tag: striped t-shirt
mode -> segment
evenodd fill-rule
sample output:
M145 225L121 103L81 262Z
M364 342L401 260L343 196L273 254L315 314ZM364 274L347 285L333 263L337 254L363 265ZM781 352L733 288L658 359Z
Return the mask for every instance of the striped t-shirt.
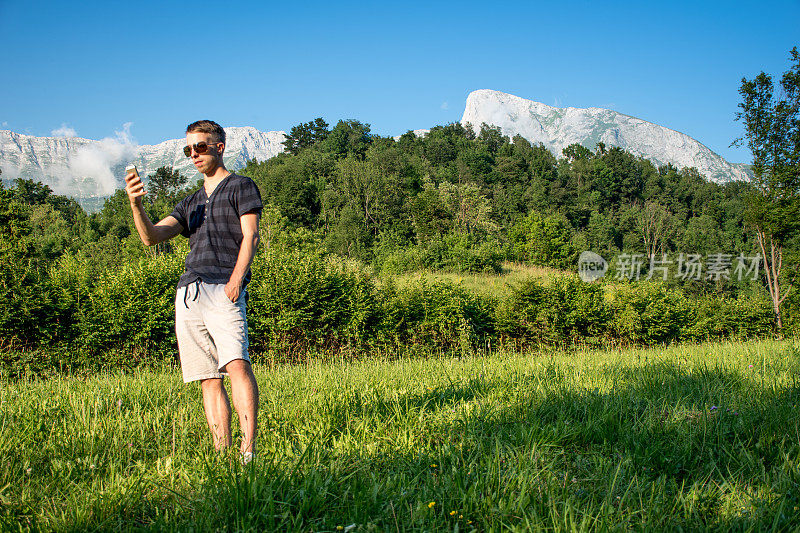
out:
M190 249L185 262L185 271L178 283L179 288L191 284L199 279L206 283L217 284L227 284L235 266L243 238L240 219L242 215L253 212L260 213L263 207L259 191L252 179L232 173L220 182L209 197L203 187L180 202L171 214L183 227L182 235L189 238ZM249 269L244 279L243 286L251 279Z

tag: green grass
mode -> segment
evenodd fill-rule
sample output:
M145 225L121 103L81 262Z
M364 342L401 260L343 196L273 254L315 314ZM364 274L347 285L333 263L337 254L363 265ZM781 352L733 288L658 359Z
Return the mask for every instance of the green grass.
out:
M551 268L520 263L506 262L502 264L502 272L497 274L485 273L456 273L444 271L423 271L400 275L393 275L392 279L401 287L411 281L422 279L432 282L443 281L459 284L472 293L476 293L490 297L497 297L509 295L511 287L524 281L533 279L540 280L547 280L564 272Z
M256 368L261 391L259 454L256 464L242 469L234 456L213 453L204 420L198 386L184 386L176 369L5 382L0 390L0 524L4 529L87 530L151 529L340 531L355 523L351 531L445 530L449 531L548 530L792 530L800 527L800 387L800 342L759 341L652 349L522 354L384 361L375 360Z

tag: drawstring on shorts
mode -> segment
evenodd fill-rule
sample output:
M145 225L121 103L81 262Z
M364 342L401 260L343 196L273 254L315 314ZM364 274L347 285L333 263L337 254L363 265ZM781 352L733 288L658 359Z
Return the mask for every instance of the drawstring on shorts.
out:
M191 301L195 301L199 298L200 283L203 281L199 278L194 282L195 288L195 294ZM190 285L186 285L185 287L184 300L185 309L189 309L187 301L188 295L188 290Z

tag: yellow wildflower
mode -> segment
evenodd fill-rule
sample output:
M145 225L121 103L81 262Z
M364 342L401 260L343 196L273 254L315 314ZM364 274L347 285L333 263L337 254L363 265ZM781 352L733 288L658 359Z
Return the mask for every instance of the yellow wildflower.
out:
M433 508L436 504L436 502L434 501L432 501L428 503L428 507L431 508Z
M457 512L454 510L450 512L450 516L454 516Z

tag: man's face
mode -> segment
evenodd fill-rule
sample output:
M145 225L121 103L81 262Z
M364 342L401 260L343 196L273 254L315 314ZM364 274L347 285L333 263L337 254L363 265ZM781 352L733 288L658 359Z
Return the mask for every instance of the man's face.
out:
M208 150L202 154L197 153L193 148L191 151L190 158L198 171L204 174L208 174L214 171L222 162L222 152L224 149L224 144L217 142L212 134L197 132L193 132L186 135L186 145L191 147L200 142L204 142L208 144Z

